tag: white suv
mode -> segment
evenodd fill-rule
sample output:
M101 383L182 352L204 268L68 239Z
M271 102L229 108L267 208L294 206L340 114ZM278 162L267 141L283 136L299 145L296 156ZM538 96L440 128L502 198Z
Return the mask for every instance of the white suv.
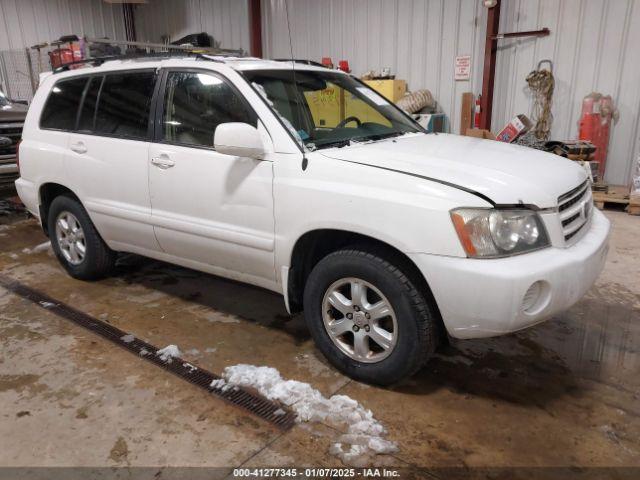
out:
M304 310L306 321L319 349L340 371L366 382L389 384L415 372L428 359L445 332L456 338L486 337L512 332L537 323L574 304L592 285L605 263L610 222L592 206L590 184L583 169L569 160L523 147L455 135L428 134L407 115L352 76L320 67L264 60L202 57L188 58L111 60L98 66L52 74L43 79L27 115L20 151L20 178L16 183L21 199L52 240L56 256L74 278L101 278L113 268L117 252L131 252L281 292L290 313Z

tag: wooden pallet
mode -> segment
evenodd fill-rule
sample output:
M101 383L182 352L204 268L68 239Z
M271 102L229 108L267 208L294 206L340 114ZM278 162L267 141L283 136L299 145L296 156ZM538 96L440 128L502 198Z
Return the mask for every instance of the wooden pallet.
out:
M627 212L632 215L639 215L640 217L640 194L637 194L637 193L630 196L630 200L629 204L627 208Z
M608 185L606 191L594 190L592 193L594 203L598 209L603 209L606 204L621 204L626 205L626 211L632 215L640 215L640 197L634 195L630 197L629 192L629 187L625 186Z

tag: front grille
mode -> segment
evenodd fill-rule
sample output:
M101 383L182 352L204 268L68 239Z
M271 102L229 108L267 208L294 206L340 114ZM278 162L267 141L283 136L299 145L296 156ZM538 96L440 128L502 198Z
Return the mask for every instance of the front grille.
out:
M21 136L23 128L23 122L13 122L11 123L0 123L0 162L3 160L7 160L15 157L16 153L16 148ZM5 145L6 141L2 137L9 139L11 142Z
M562 227L565 243L571 244L578 240L578 235L589 221L592 214L592 205L593 205L589 180L586 181L558 198L558 210Z
M16 163L16 155L17 145L21 138L23 127L23 122L13 122L9 123L0 123L0 188L5 188L13 185L14 181L18 178L18 169Z
M18 169L16 163L4 164L0 163L0 189L13 186L14 182L18 177Z
M577 229L566 235L565 236L565 241L567 242L577 235L583 228L586 224L586 222L582 224L577 228Z

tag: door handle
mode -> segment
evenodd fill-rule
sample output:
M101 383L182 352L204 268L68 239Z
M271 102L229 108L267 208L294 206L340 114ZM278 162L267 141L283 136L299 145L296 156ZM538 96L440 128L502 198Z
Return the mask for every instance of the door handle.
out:
M70 145L70 149L75 152L81 154L85 153L87 152L87 148L83 142L82 141L78 141L78 142L73 143Z
M175 162L171 160L171 159L164 155L162 155L158 157L154 157L151 159L151 163L159 168L164 169L168 169L174 166Z

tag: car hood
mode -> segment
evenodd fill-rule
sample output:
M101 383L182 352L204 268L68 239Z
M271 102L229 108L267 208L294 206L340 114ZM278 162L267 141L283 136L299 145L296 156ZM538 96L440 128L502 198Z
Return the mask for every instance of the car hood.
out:
M420 176L476 192L488 198L496 204L527 204L543 208L556 207L558 197L581 184L588 177L584 169L574 162L555 155L526 147L470 137L447 134L410 134L397 138L320 151L327 157Z
M0 108L0 123L15 122L23 122L25 119L28 110L28 106L20 104L12 103Z

